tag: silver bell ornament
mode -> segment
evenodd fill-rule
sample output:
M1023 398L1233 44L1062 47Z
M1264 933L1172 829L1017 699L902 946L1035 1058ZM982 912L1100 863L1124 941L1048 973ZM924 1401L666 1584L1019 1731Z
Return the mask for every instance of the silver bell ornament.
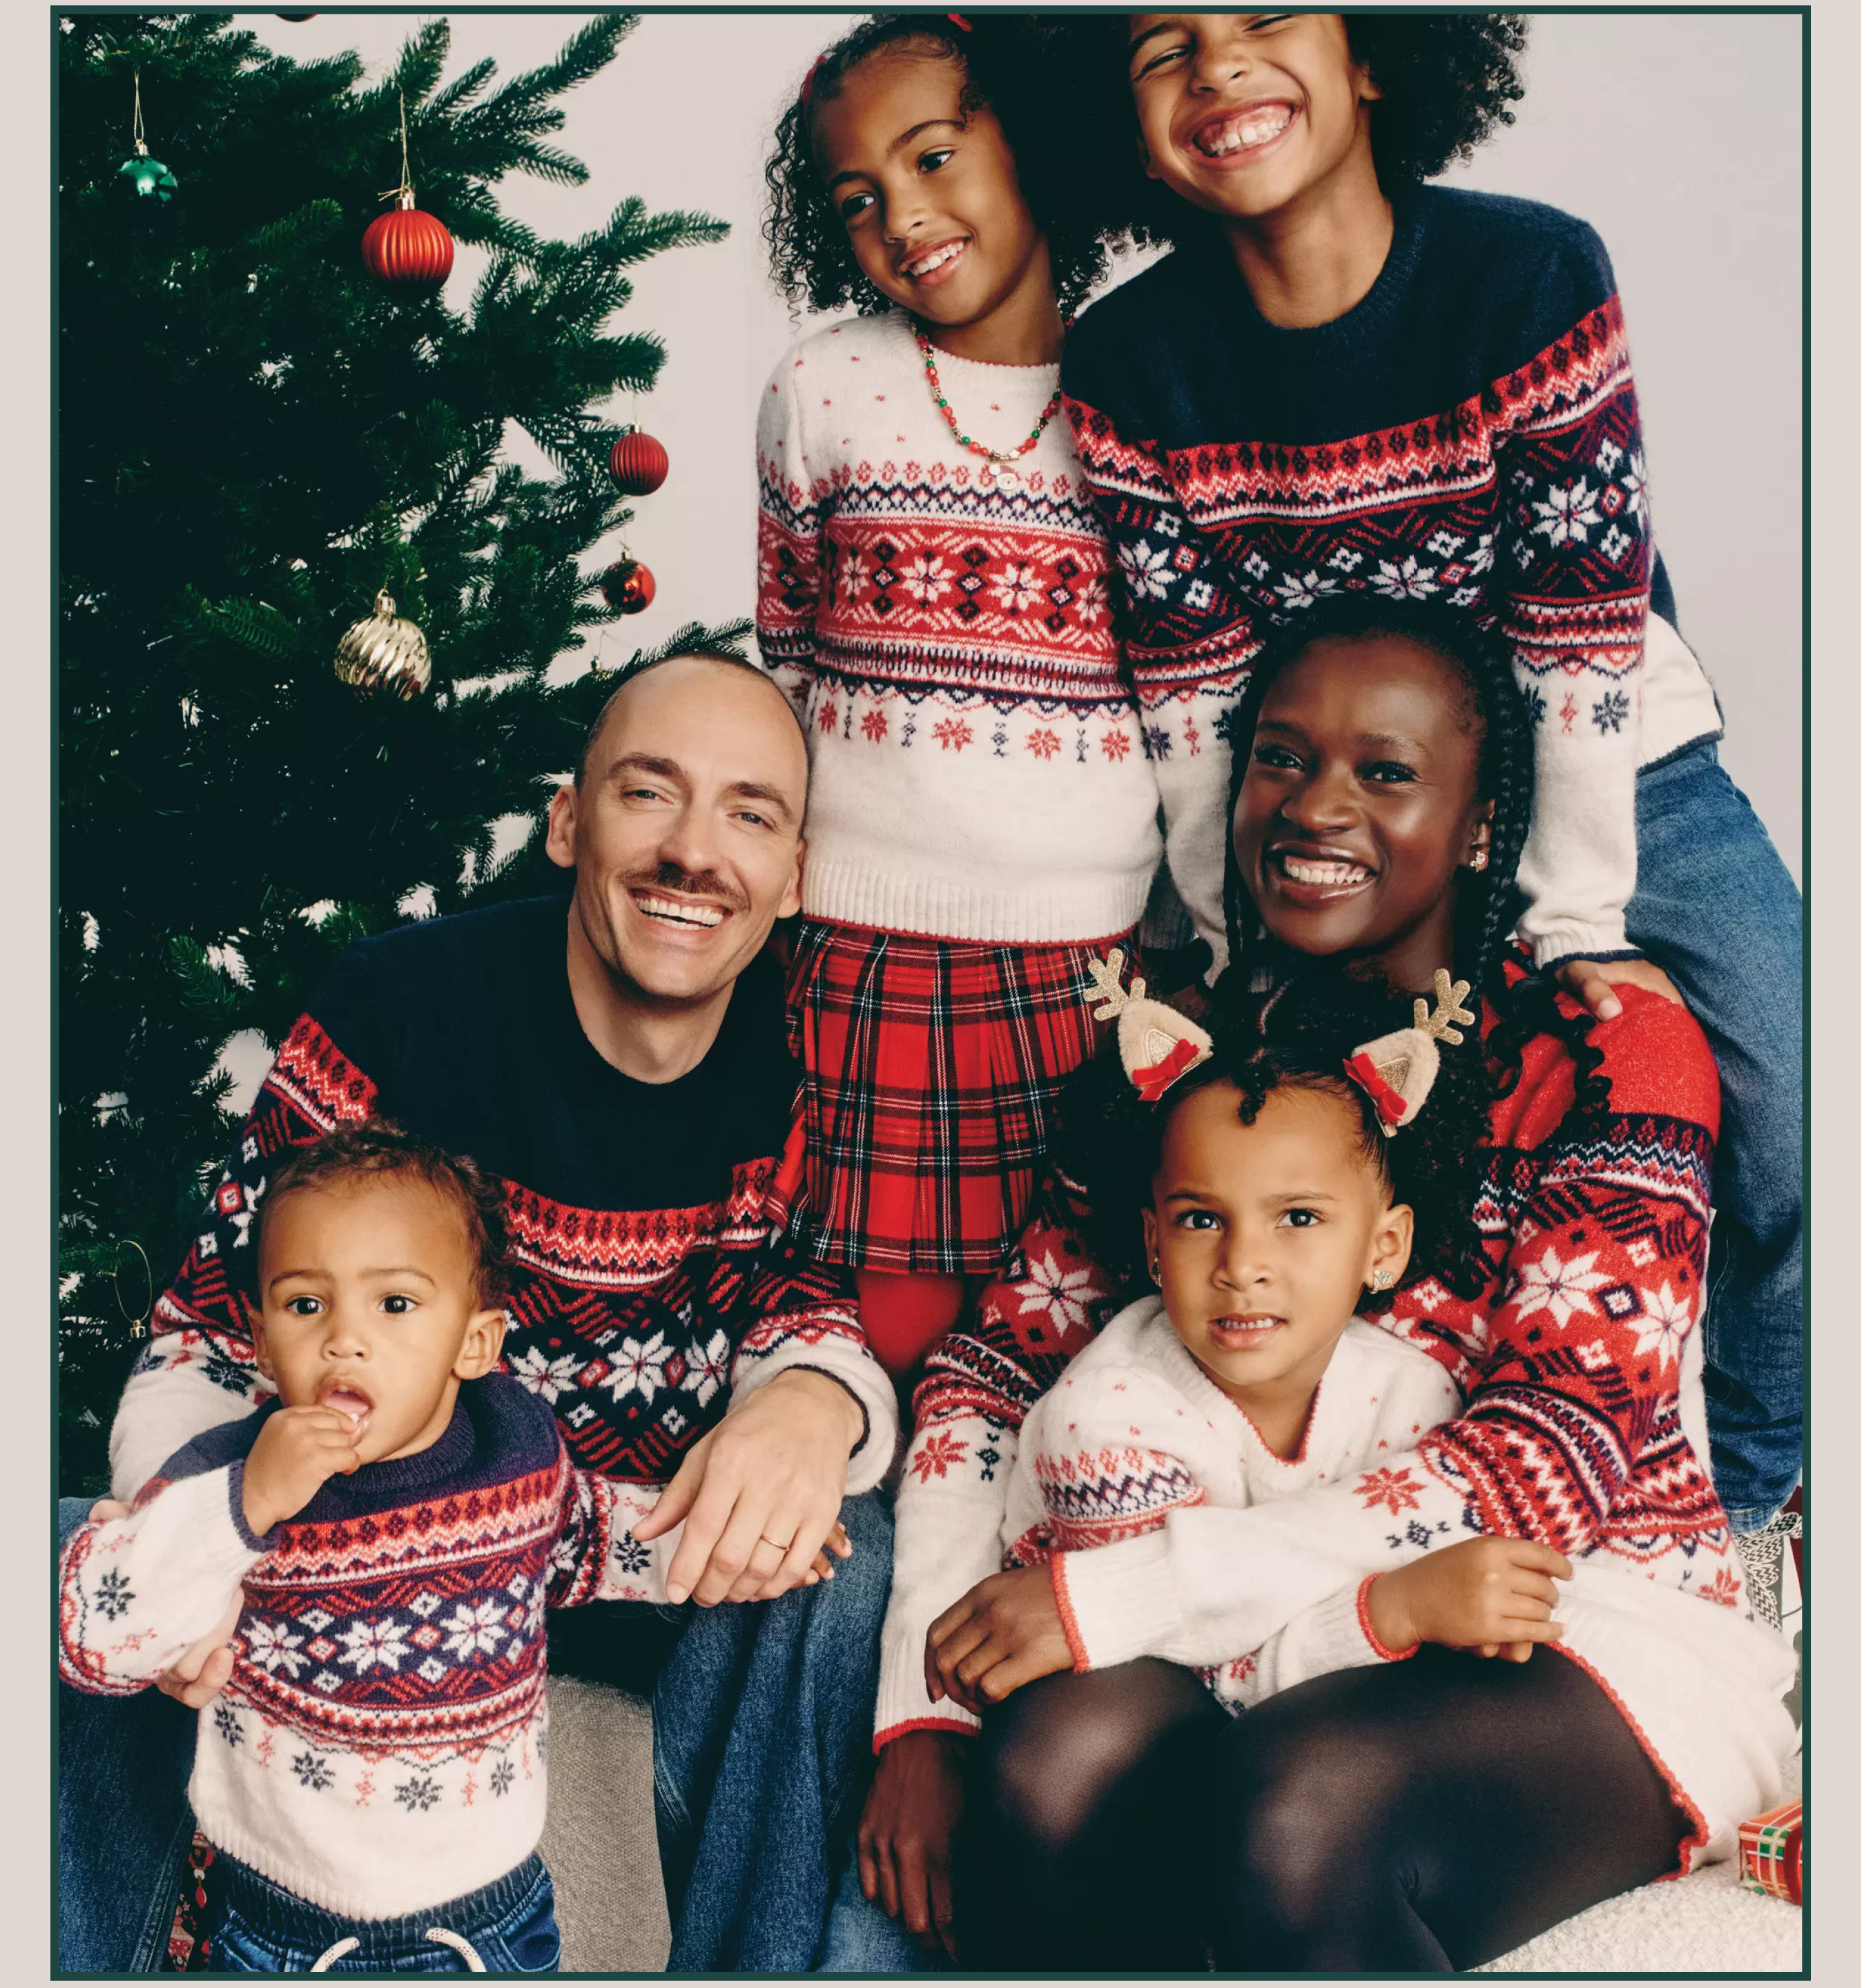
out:
M428 644L420 628L411 621L397 617L395 600L384 590L376 596L373 614L351 625L339 641L335 658L335 672L339 681L370 695L385 691L405 701L427 689L432 674Z

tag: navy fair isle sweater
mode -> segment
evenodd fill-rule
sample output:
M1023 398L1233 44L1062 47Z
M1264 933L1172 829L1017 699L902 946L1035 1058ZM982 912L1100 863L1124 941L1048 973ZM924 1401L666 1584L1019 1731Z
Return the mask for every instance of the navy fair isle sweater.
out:
M343 956L279 1050L174 1280L157 1302L150 1344L132 1374L111 1435L113 1491L127 1500L189 1439L266 1399L238 1291L255 1212L283 1151L343 1122L382 1116L478 1163L503 1182L510 1240L505 1368L551 1407L576 1464L638 1486L660 1486L731 1403L790 1367L826 1371L848 1386L865 1411L868 1433L849 1464L849 1492L872 1488L891 1462L898 1417L891 1385L865 1347L851 1291L837 1273L792 1257L779 1239L802 1153L792 1134L798 1075L785 1045L780 975L762 958L740 976L714 1044L694 1070L664 1085L636 1082L602 1060L577 1022L566 973L568 898L551 896L423 922L360 942Z
M495 1882L535 1849L545 1820L545 1609L599 1599L664 1601L670 1540L637 1543L630 1526L652 1497L570 1463L548 1406L504 1375L463 1384L450 1425L427 1450L329 1478L300 1512L261 1537L248 1528L243 1505L244 1466L272 1406L211 1429L165 1462L127 1517L80 1527L60 1554L59 1674L78 1690L122 1696L143 1689L220 1619L237 1588L245 1594L229 1681L201 1716L188 1795L209 1841L297 1895L346 1917L374 1920L416 1911Z
M1627 952L1622 912L1636 883L1634 782L1638 767L1720 732L1714 695L1680 637L1650 532L1646 465L1621 308L1605 248L1586 225L1550 208L1511 198L1427 186L1394 201L1394 241L1372 290L1342 317L1312 328L1277 327L1260 313L1222 236L1203 234L1093 306L1069 337L1061 376L1082 464L1122 573L1123 635L1132 668L1180 683L1177 713L1151 745L1156 754L1228 750L1226 718L1270 628L1328 597L1355 594L1441 602L1501 629L1537 726L1535 819L1519 874L1531 902L1521 930L1538 963ZM1223 934L1204 928L1222 961Z

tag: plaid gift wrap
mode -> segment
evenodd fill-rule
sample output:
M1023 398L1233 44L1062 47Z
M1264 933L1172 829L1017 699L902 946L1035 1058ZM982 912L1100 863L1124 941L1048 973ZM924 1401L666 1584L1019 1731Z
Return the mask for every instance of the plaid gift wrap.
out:
M1087 1006L1088 960L1121 937L1094 944L1023 946L946 940L805 920L789 974L791 1047L804 1067L803 1110L807 1134L806 1188L792 1218L792 1234L816 1259L900 1273L994 1274L1011 1256L1046 1157L1057 1098L1069 1076L1095 1051L1097 1030Z
M1802 1898L1804 1836L1802 1800L1797 1799L1741 1824L1739 1833L1742 1882L1748 1887L1798 1905Z

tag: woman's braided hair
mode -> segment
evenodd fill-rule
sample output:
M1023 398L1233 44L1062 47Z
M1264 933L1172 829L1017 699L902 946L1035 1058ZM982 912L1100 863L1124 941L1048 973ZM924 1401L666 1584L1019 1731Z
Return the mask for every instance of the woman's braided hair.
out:
M1082 161L1079 121L1052 76L1061 23L1040 15L980 11L963 25L949 15L887 13L873 15L827 49L779 122L765 174L769 196L764 228L775 282L791 303L825 313L853 305L864 315L897 308L861 272L844 223L830 198L814 154L811 124L815 109L839 93L849 73L880 50L900 47L952 60L965 77L960 103L967 115L988 106L1001 124L1034 223L1047 242L1054 285L1064 315L1072 314L1108 267L1105 231L1112 184L1105 147Z
M1325 602L1279 626L1254 660L1248 685L1224 727L1233 746L1227 822L1232 823L1266 692L1285 669L1321 642L1403 639L1449 664L1467 688L1470 718L1478 729L1477 794L1494 803L1487 869L1458 872L1453 970L1488 1002L1498 1019L1485 1040L1469 1030L1461 1046L1442 1046L1439 1075L1425 1111L1393 1138L1444 1200L1431 1246L1413 1249L1413 1273L1433 1273L1460 1296L1477 1295L1490 1272L1473 1217L1492 1104L1519 1083L1525 1045L1545 1033L1563 1042L1575 1064L1575 1099L1562 1129L1573 1137L1596 1131L1610 1104L1602 1052L1590 1040L1591 1016L1564 1014L1549 980L1531 972L1510 982L1504 964L1521 959L1511 936L1524 901L1514 878L1533 814L1534 725L1502 640L1474 619L1438 605L1352 597ZM1231 962L1213 997L1218 1015L1257 1022L1268 1033L1347 1040L1347 1049L1411 1023L1410 992L1367 980L1339 960L1298 961L1272 947L1240 874L1232 835L1227 838L1224 899Z
M1527 42L1527 16L1514 12L1437 13L1405 9L1385 13L1344 12L1350 53L1366 66L1382 94L1370 106L1371 140L1377 180L1387 196L1441 172L1514 120L1511 106L1525 94L1518 63ZM1108 133L1107 154L1121 168L1107 183L1114 202L1102 219L1145 242L1172 243L1207 225L1208 217L1145 174L1137 162L1137 133L1126 61L1128 16L1122 11L1096 12L1069 17L1057 81L1076 109L1082 129Z

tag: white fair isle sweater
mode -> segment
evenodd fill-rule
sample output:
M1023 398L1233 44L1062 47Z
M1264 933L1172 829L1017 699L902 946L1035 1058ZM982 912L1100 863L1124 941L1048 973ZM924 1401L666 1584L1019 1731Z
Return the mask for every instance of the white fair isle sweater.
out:
M1349 1476L1414 1446L1421 1434L1457 1413L1462 1397L1442 1364L1421 1350L1359 1320L1349 1323L1321 1380L1298 1453L1285 1459L1268 1448L1248 1415L1216 1384L1177 1338L1159 1296L1130 1305L1076 1359L1025 1422L1009 1487L1002 1542L1005 1564L1052 1563L1063 1621L1080 1669L1091 1665L1069 1595L1069 1554L1157 1531L1172 1513L1203 1506L1239 1510ZM1309 1677L1391 1658L1373 1636L1363 1601L1368 1580L1349 1584L1305 1611L1254 1650L1200 1668L1215 1696L1231 1710L1252 1704Z
M1166 732L1156 716L1167 689L1123 667L1109 609L1109 556L1065 421L1059 412L1009 479L957 444L934 401L908 319L899 313L843 323L804 340L780 362L762 399L758 434L760 502L758 631L763 659L803 716L812 759L803 910L811 918L958 939L1021 945L1086 942L1127 931L1141 915L1159 860L1161 804L1173 875L1201 931L1221 946L1224 762L1205 733ZM983 364L939 353L940 382L964 432L994 448L1011 448L1033 430L1057 387L1058 367Z
M244 1519L242 1471L265 1412L212 1429L169 1461L126 1518L79 1528L60 1555L60 1676L77 1690L123 1696L143 1689L219 1621L237 1589L245 1589L230 1682L201 1716L188 1799L209 1841L299 1897L346 1918L376 1921L422 1910L495 1882L536 1849L545 1817L545 1610L596 1599L664 1601L666 1571L681 1530L644 1545L630 1531L658 1493L572 1466L548 1406L505 1376L464 1384L450 1428L428 1451L330 1479L299 1514L258 1537Z

